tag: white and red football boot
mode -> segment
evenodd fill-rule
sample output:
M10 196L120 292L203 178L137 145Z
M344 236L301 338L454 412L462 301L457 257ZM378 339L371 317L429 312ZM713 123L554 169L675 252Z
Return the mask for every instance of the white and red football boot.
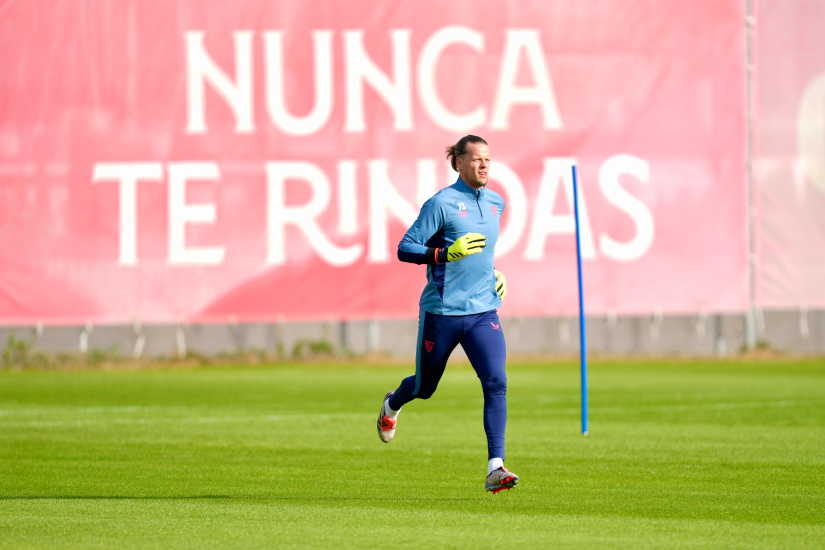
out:
M519 480L518 476L508 470L503 466L490 473L487 477L485 485L486 491L496 493L504 490L508 490L516 486Z
M389 443L394 436L397 422L397 418L392 418L387 415L385 411L385 406L387 399L395 392L388 392L383 399L377 423L377 428L378 434L382 442Z

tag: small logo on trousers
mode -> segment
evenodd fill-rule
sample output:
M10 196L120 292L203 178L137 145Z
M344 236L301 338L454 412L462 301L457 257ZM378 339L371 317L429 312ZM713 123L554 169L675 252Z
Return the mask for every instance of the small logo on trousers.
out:
M491 326L496 330L501 330L500 328L500 324L496 324L491 322Z
M431 352L434 346L434 342L428 341L425 340L425 346L428 352Z

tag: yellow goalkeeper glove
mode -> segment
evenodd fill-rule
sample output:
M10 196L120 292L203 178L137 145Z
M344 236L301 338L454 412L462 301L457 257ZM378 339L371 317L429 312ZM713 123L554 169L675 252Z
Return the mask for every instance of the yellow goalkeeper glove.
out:
M486 245L486 237L478 233L468 233L455 241L448 249L447 253L448 261L457 261L471 255L480 253Z
M504 276L500 271L494 270L496 283L495 287L500 299L503 300L505 296L507 291L506 284L506 280Z

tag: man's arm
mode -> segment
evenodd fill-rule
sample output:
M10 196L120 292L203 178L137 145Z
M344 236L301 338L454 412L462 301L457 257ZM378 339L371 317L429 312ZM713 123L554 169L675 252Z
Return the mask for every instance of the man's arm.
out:
M419 252L404 252L399 244L398 256L399 260L410 263L421 264L434 265L447 262L447 248L424 247L425 250L423 254Z
M481 253L486 244L486 237L478 233L467 233L448 246L445 241L441 247L428 247L433 236L444 227L444 213L436 198L432 196L422 207L417 219L407 232L399 244L398 253L399 260L410 263L432 265L460 260L470 255Z
M443 212L434 197L424 203L418 217L406 233L399 244L398 251L398 260L409 263L434 265L447 262L447 247L437 248L425 246L431 237L442 228L444 220Z

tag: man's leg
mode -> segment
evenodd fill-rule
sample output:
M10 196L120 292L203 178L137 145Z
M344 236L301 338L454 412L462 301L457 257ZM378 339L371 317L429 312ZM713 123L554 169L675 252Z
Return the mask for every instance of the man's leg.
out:
M505 369L506 359L506 346L499 319L495 310L467 319L471 326L466 327L466 333L462 341L462 345L481 382L484 396L484 426L488 443L488 474L485 485L486 490L496 493L514 487L518 482L518 476L504 468L505 450L505 433L507 414L506 394L507 382Z
M488 459L500 458L503 462L505 456L505 432L507 416L507 408L506 399L507 381L505 369L506 359L506 346L499 319L495 310L474 317L472 326L468 327L462 345L481 383L484 397L484 426L488 442Z
M443 373L450 355L459 342L462 335L463 327L460 321L461 317L452 317L437 315L422 310L420 314L416 356L416 375L404 379L389 401L391 408L396 410L413 399L428 399L435 391Z
M398 388L385 401L379 414L378 432L383 442L389 442L394 435L395 425L395 417L403 405L417 398L428 399L435 391L443 373L450 355L463 335L463 324L460 317L452 317L436 315L422 310L420 314L416 356L416 374L403 380Z

